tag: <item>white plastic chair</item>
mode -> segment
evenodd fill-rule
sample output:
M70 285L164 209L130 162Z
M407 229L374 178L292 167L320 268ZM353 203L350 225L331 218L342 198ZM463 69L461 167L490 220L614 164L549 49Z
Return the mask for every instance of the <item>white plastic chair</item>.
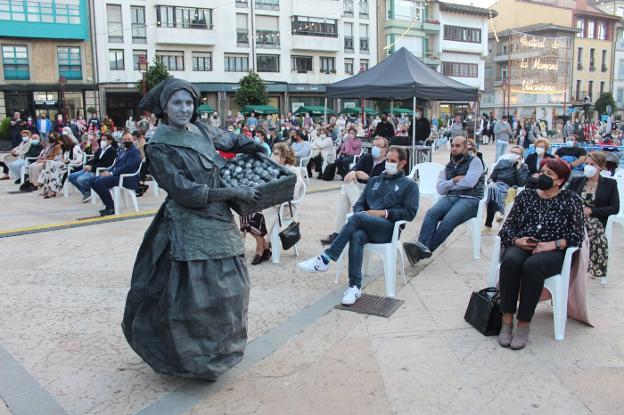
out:
M113 163L111 166L107 167L97 167L95 173L95 177L99 177L101 172L109 169L113 167L114 165L114 160ZM96 204L97 194L92 188L91 190L91 202L94 206Z
M20 183L23 184L25 183L25 176L28 169L29 171L29 167L32 162L37 160L39 158L37 157L28 157L24 158L25 162L22 166L20 170ZM31 183L32 182L32 178L30 178Z
M609 257L611 257L614 252L612 248L612 240L613 228L614 224L619 224L624 227L624 172L620 173L613 178L617 181L617 187L619 196L620 204L619 212L615 215L609 216L605 230L605 235L608 243ZM606 286L608 279L608 275L601 279L601 283Z
M281 255L281 240L279 237L279 233L281 229L278 219L275 223L271 231L272 262L278 265ZM296 219L294 218L284 218L284 210L288 208L288 201L280 205L278 214L283 226L286 227ZM304 198L307 190L305 183L303 183L301 197L290 202L292 204L296 204L300 205ZM293 247L296 256L298 256L298 251L296 243Z
M65 198L69 197L70 190L70 186L71 184L69 180L69 176L72 172L77 171L78 171L77 166L68 165L67 170L67 176L65 181L63 185L63 194ZM83 158L81 166L81 169L84 169L84 167L89 159L95 157L92 155L83 154Z
M299 164L299 166L298 166L301 171L301 173L308 185L309 185L309 178L307 170L307 166L310 160L310 156L306 157L304 157L300 159Z
M135 189L130 189L123 187L123 179L139 175L143 161L142 161L139 166L137 170L133 173L127 174L121 174L119 178L119 184L113 187L113 195L114 203L115 215L120 215L120 204L123 199L124 206L128 206L126 202L125 197L122 196L121 192L124 191L125 195L129 195L131 198L136 212L139 212L139 208Z
M349 164L349 169L352 169L358 162L364 153L364 151L363 146L359 154L353 156L353 162Z
M555 339L560 341L564 340L567 315L568 292L573 255L579 248L575 247L566 248L566 252L561 272L546 279L543 286L551 293L554 318L554 325ZM499 280L500 264L501 242L500 237L496 236L494 243L488 281L488 287L495 287Z
M397 256L401 261L401 274L404 285L406 284L405 271L405 261L402 247L400 243L401 227L407 224L407 221L395 221L391 242L378 244L369 243L364 246L364 257L362 275L369 275L371 258L371 254L376 254L382 257L384 267L384 271L386 294L387 297L395 297L396 291L396 268ZM344 250L337 262L337 267L335 283L338 283L344 260ZM353 213L347 214L347 220Z
M437 191L437 183L439 178L440 172L444 170L445 166L439 163L429 162L416 164L413 168L408 177L415 181L418 173L419 183L419 196L431 199L434 205L440 197L439 193Z
M480 259L481 233L483 219L483 215L486 208L487 200L487 187L484 192L484 196L480 201L478 207L477 215L475 217L471 218L463 223L469 227L471 231L472 242L473 248L473 259Z

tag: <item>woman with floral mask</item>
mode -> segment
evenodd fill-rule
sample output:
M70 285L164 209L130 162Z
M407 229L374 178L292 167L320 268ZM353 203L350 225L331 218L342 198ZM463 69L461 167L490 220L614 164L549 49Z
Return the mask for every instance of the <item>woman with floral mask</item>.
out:
M571 191L561 189L570 175L570 166L562 159L544 159L541 164L540 174L537 179L537 190L527 189L519 194L499 234L504 250L501 264L499 282L501 299L502 327L497 340L502 347L510 347L514 350L523 349L528 341L530 324L544 286L545 279L561 272L566 248L571 247L581 247L584 237L583 207L580 198ZM513 318L517 311L517 328L513 331Z
M597 151L588 154L586 158L583 176L572 178L567 188L578 194L581 198L584 207L583 211L585 218L585 226L590 243L590 253L588 271L591 278L602 278L607 276L608 250L608 244L605 232L608 216L618 213L620 201L617 186L617 182L613 179L604 177L599 173L605 169L607 161L605 154Z

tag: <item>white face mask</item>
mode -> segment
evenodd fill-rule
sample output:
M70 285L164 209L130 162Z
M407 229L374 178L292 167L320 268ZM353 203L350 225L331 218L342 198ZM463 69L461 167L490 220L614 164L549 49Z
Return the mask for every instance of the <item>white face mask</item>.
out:
M385 172L389 175L393 175L397 174L398 170L398 164L389 162L386 161L385 166Z
M598 170L595 166L590 165L586 165L584 168L584 173L583 171L584 176L588 177L589 178L593 177L597 174Z
M100 144L101 149L103 150L108 146L108 142L106 140L102 140Z
M535 150L536 154L540 156L544 155L545 153L545 149L542 147L537 147Z

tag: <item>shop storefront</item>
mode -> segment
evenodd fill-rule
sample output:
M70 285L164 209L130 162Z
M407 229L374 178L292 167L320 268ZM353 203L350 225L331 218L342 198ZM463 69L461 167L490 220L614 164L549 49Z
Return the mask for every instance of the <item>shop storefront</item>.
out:
M45 113L48 117L53 117L61 113L70 118L75 118L79 115L85 116L85 95L87 91L94 91L96 87L89 85L68 85L62 88L58 85L6 85L0 92L4 97L4 112L6 116L11 116L15 112L19 112L24 116L38 116Z

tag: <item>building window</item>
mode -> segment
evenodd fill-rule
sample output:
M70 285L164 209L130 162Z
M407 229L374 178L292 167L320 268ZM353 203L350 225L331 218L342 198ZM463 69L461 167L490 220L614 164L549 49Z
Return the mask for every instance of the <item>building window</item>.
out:
M595 21L591 20L588 20L587 25L587 38L594 39L595 37Z
M581 70L583 69L582 62L582 55L583 49L582 47L578 47L577 54L577 70Z
M212 71L212 52L192 52L192 71Z
M280 43L279 18L275 16L256 15L256 45L261 48L275 48L279 49Z
M247 8L248 8L248 1L246 0L235 0L235 3L236 7Z
M576 98L577 101L581 100L584 98L581 89L581 80L577 80L576 83L576 90L575 94Z
M360 0L359 3L359 16L363 18L368 18L369 14L369 5L368 0Z
M156 51L156 56L159 61L169 70L174 71L184 71L184 51Z
M588 81L588 87L587 96L591 99L589 100L593 102L593 81Z
M361 59L360 62L360 67L359 71L362 72L363 72L369 69L368 68L369 63L368 59Z
M255 0L255 6L259 9L279 10L279 0Z
M607 40L607 26L606 22L599 22L598 25L597 38L600 40Z
M344 49L347 50L352 51L354 50L353 31L353 23L348 22L344 22Z
M345 74L352 75L353 75L353 59L351 58L345 58L344 61L344 70Z
M224 70L227 72L249 72L249 59L248 55L230 55L226 54L224 57Z
M131 6L131 21L132 39L133 43L146 43L146 37L145 14L145 8L141 6Z
M425 9L424 2L411 0L386 0L388 18L391 19L410 21L422 21L425 16Z
M478 64L467 63L453 62L443 62L443 71L444 75L455 77L478 78Z
M295 16L292 19L292 33L296 35L318 36L327 37L338 37L337 28L337 20L333 19L329 19Z
M320 57L320 69L321 73L325 73L328 74L332 73L336 73L335 62L335 58L333 57Z
M616 98L617 105L621 107L624 103L624 88L620 87L619 87L617 91L617 100Z
M124 70L124 50L112 49L110 50L109 51L109 69L112 70Z
M602 96L604 94L605 90L605 81L601 81L600 84L600 96Z
M360 37L360 42L359 46L361 51L368 51L369 49L368 29L368 25L366 24L361 24L359 25Z
M108 41L111 43L123 43L123 29L122 16L121 5L108 4L106 5L107 17L107 21Z
M0 3L0 20L24 21L33 22L70 24L81 24L80 7L80 0L57 0L37 1L11 0L2 0Z
M243 13L237 13L236 16L237 43L237 46L245 47L249 45L248 20L248 15Z
M601 63L601 70L602 72L606 72L607 70L607 50L602 50Z
M343 0L343 15L347 17L353 17L354 7L353 0Z
M279 63L279 55L265 55L257 54L257 72L280 72Z
M59 73L59 77L63 77L68 80L82 80L81 52L79 47L58 47L57 50Z
M481 29L455 26L444 25L444 40L445 40L474 43L481 43Z
M3 45L2 48L2 58L4 70L4 76L5 80L29 80L29 69L28 50L26 46Z
M139 65L141 56L144 56L147 61L147 50L133 50L133 69L137 71L141 70Z
M590 71L594 71L595 69L595 49L593 48L590 49L589 64L589 69Z
M291 60L292 62L292 71L299 73L305 73L313 71L313 56L292 56Z
M577 25L576 26L579 31L577 34L577 37L584 38L585 36L585 19L583 18L577 18L577 22L576 20Z
M213 29L212 18L212 9L169 6L156 6L157 12L157 23L158 27L194 29Z

